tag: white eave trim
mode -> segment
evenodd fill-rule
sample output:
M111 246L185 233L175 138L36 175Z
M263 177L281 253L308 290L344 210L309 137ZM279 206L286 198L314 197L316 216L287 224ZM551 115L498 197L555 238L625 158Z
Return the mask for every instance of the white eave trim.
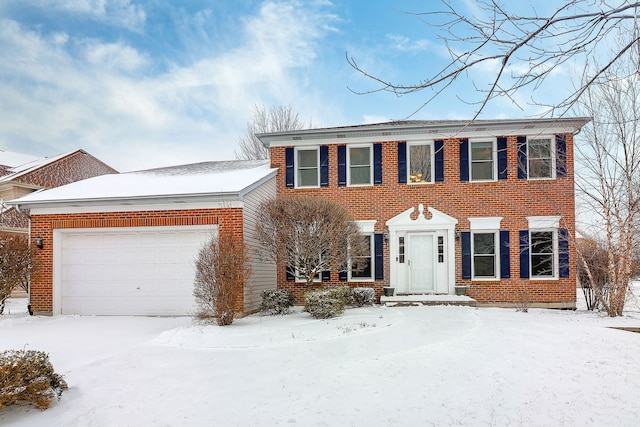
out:
M338 128L315 129L264 134L256 135L266 147L291 146L302 146L324 144L344 144L374 142L432 140L437 139L460 138L494 138L498 136L517 136L521 135L534 136L561 133L575 133L591 119L579 117L566 119L503 120L471 122L460 121L450 122L396 124L380 125L367 125Z

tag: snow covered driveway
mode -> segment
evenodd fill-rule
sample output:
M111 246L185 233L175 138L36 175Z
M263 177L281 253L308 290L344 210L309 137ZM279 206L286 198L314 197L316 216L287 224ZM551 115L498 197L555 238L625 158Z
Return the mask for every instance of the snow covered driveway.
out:
M636 426L640 417L640 374L640 334L607 328L611 326L640 326L640 313L633 311L618 320L587 312L535 310L525 315L509 309L456 307L373 307L348 310L338 318L318 321L301 312L283 317L248 316L227 327L192 325L189 318L63 316L48 318L15 313L0 317L0 350L19 347L47 351L57 371L63 374L71 388L46 412L28 407L10 407L0 411L0 426L421 426L425 425L500 426Z

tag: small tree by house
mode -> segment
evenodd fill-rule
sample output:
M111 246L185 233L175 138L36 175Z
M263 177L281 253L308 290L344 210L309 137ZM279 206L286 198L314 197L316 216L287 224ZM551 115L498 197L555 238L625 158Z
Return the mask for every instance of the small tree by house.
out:
M262 203L259 211L257 225L257 235L262 247L262 257L267 260L278 261L284 263L288 273L305 282L308 289L312 288L314 280L324 271L336 271L345 272L350 270L357 271L365 267L370 251L367 240L363 237L357 224L352 218L348 210L336 202L320 199L284 197L269 200Z
M32 253L27 237L18 235L9 237L0 237L0 315L4 311L6 299L10 296L13 289L20 287L26 291L28 291L29 280L32 268Z
M222 233L218 236L213 238L202 247L195 262L196 268L196 275L194 285L194 294L198 308L197 315L200 319L215 319L218 325L229 325L234 321L235 306L239 290L244 282L251 275L251 269L247 258L248 252L246 244L237 237L227 233Z

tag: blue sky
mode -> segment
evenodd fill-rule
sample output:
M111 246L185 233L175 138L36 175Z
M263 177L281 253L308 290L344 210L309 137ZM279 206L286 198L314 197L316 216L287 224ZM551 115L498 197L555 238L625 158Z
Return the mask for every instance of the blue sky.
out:
M232 159L238 138L243 135L254 105L290 105L304 121L317 126L340 126L408 118L428 96L427 92L399 98L389 93L358 95L349 90L366 91L376 86L349 66L344 55L352 56L362 68L393 82L413 82L442 65L447 56L436 29L404 11L418 12L441 6L439 2L414 1L242 0L227 1L93 0L1 0L0 9L0 148L45 157L81 148L121 171L202 161ZM460 100L476 100L471 80L480 81L496 71L490 65L457 85L410 118L417 119L455 119L472 117L475 107ZM489 106L481 118L517 118L538 115L542 109L526 103L530 93L521 93L516 107L510 99L497 100ZM549 95L562 93L569 83L561 71L545 87ZM473 14L473 0L452 1Z

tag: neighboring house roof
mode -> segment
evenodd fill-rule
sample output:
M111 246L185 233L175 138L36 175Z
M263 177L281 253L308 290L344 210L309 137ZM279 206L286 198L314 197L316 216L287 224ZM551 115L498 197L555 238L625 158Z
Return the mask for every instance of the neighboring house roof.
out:
M203 196L241 196L275 175L278 169L269 168L269 160L238 160L234 161L214 161L137 171L125 173L98 176L48 190L39 191L7 203L31 208L36 206L102 204L106 202L129 204L135 200L162 200Z
M112 171L112 173L116 173L117 171L89 154L83 150L80 149L54 156L46 158L36 158L29 162L12 167L9 170L9 174L0 178L0 185L3 183L13 181L21 181L22 178L33 172L44 168L61 160L72 156L78 154L92 157L93 160L98 163L106 169Z
M21 153L12 152L0 149L0 165L7 167L8 169L12 168L29 163L39 161L45 158Z
M469 137L521 135L576 132L592 118L578 117L576 118L514 119L482 120L426 120L394 121L381 123L339 127L297 130L258 134L256 135L266 147L288 145L295 143L316 143L330 141L334 143L343 143L367 139L374 139L379 142L396 140L400 137L406 138L410 136L416 139L452 138Z

